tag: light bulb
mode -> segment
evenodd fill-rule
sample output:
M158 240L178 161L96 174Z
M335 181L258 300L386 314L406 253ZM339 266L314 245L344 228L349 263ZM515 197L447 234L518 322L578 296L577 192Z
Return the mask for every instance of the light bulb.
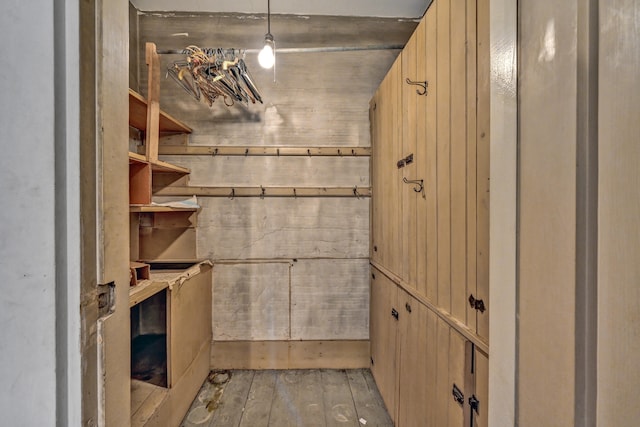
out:
M263 49L259 52L258 57L258 61L261 66L266 69L269 69L273 67L275 63L275 45L273 37L269 32L265 36L265 43Z

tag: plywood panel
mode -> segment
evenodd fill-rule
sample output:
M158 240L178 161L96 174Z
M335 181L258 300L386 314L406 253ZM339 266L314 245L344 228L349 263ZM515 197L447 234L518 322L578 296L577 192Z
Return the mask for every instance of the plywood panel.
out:
M213 310L213 340L281 340L290 338L289 318L289 265L285 263L271 264L262 264L216 265L214 269Z
M345 155L344 157L279 157L275 156L263 157L220 156L162 156L162 160L187 167L192 171L189 177L189 186L290 186L294 187L315 186L323 187L344 186L369 186L369 157L357 157Z
M312 258L320 257L343 258L367 257L369 241L368 230L369 225L368 200L352 198L265 199L255 198L247 198L230 200L226 198L199 198L202 208L198 220L197 236L198 248L198 257L217 260L224 259L233 259Z
M369 266L367 258L358 260L300 260L294 263L291 272L291 338L303 340L337 340L342 339L357 340L369 338Z
M451 0L438 0L437 17L437 77L438 81L437 104L437 194L436 201L438 228L438 292L437 305L448 311L451 310L451 190L450 182L451 164L451 137L450 132L451 128L450 115L451 102L450 93L451 79L450 48L450 10Z
M451 38L450 43L451 78L450 106L451 112L450 145L451 167L450 171L451 235L451 314L461 322L466 323L467 301L467 218L467 111L467 81L466 56L467 52L466 41L466 0L451 0L450 25Z
M377 270L373 269L372 273L371 288L371 357L372 361L371 370L387 408L393 420L397 423L396 404L396 374L396 347L397 327L396 322L391 315L391 309L397 309L397 286Z

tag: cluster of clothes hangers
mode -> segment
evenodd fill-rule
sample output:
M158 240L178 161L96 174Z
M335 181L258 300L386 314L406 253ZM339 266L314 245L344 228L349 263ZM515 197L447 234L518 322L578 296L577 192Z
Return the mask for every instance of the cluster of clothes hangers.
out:
M186 59L176 61L168 66L167 74L173 78L176 83L197 100L203 99L211 106L216 99L222 97L226 106L232 106L236 101L248 104L258 102L263 103L262 98L250 75L244 60L244 51L236 49L224 49L200 48L196 46L189 46L183 50L183 54L187 55Z

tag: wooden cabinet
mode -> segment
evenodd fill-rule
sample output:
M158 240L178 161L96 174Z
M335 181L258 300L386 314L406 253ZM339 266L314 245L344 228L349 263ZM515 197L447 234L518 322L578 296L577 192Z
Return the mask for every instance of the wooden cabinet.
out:
M403 286L461 324L486 344L488 340L488 212L489 206L488 183L488 94L485 89L486 73L480 72L477 52L486 50L486 34L489 24L477 20L476 0L436 0L430 6L421 22L375 94L371 104L372 130L372 263L398 277Z
M372 372L388 410L396 426L477 426L486 425L488 359L476 346L443 320L433 311L377 269L373 268L371 286L371 342Z
M488 63L481 58L488 57L487 2L474 0L434 0L371 101L372 167L371 261L376 278L372 278L371 329L372 370L397 426L453 426L486 425L488 352L489 172L489 130Z
M129 95L130 133L140 142L144 139L143 150L134 149L129 151L130 257L132 264L132 285L129 292L132 349L131 426L178 425L208 374L210 364L212 284L210 261L196 260L196 222L198 205L190 200L170 205L154 203L152 199L154 187L168 185L189 175L189 169L157 159L159 139L163 135L190 134L190 128L162 111L159 106L159 64L154 44L147 43L147 62L149 66L149 100L130 90ZM146 272L142 277L138 277L138 270Z

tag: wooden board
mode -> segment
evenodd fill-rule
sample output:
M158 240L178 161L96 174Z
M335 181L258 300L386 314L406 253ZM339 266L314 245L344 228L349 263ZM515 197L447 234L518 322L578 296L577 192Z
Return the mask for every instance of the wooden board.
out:
M451 116L450 112L451 104L450 92L451 84L450 41L450 8L451 0L438 0L437 17L437 77L438 81L437 100L437 190L436 203L438 223L438 280L437 305L448 311L451 312L451 192L450 181L451 163L450 144Z
M450 110L450 172L451 258L451 314L465 324L468 304L467 282L467 219L475 221L475 215L472 219L467 217L467 87L467 67L466 56L467 52L466 27L466 0L452 0L450 14L450 71L451 75Z
M190 186L217 186L226 187L261 186L268 187L276 186L295 187L369 187L369 157L358 157L348 156L335 158L331 157L257 157L229 156L174 156L162 156L162 159L170 163L178 163L185 166L191 170L189 181Z
M352 198L338 199L334 198L320 199L264 199L254 198L238 199L204 198L200 200L202 207L198 220L198 257L217 260L226 259L321 258L364 258L368 256L369 200Z
M400 101L401 109L400 153L398 160L413 156L413 161L400 169L402 179L413 180L422 179L416 174L417 164L417 125L420 120L417 116L417 105L425 95L417 95L416 91L419 86L411 85L405 80L417 81L423 78L417 72L417 40L420 29L420 23L418 28L412 35L402 52ZM416 278L417 268L417 215L416 204L417 194L414 190L415 185L402 183L401 192L402 218L400 222L401 226L401 240L402 265L400 274L411 288L417 288Z
M275 387L278 375L276 371L270 370L255 371L254 376L241 419L239 427L268 427Z
M148 77L147 82L147 123L145 135L145 154L148 161L156 161L158 157L159 123L160 109L160 61L156 49L156 44L148 42L145 45L146 53L145 58L147 66Z
M394 426L378 390L373 377L369 369L359 369L357 370L348 370L347 375L351 392L355 406L356 414L358 420L363 419L369 424L381 427L390 427Z
M424 240L426 244L426 258L425 263L427 267L424 294L432 303L437 303L438 299L438 233L437 186L438 171L437 166L437 125L438 93L439 89L437 67L437 11L438 5L435 1L430 6L425 15L424 19L426 23L425 47L426 63L426 78L429 83L429 94L426 100L426 115L425 119L426 125L425 135L426 143L425 186L426 202L425 211L426 219L426 229Z
M325 426L329 427L350 426L357 427L361 424L358 422L356 410L347 375L345 371L341 370L320 370L322 389L322 398L324 409ZM314 423L320 424L318 418L312 419ZM309 405L307 408L312 409Z
M275 156L279 157L294 156L310 157L321 156L353 157L364 156L370 156L371 151L371 147L309 147L265 146L231 146L219 145L207 146L187 145L187 141L179 135L170 135L160 139L159 155L166 155L212 156L240 156L244 157L251 156Z
M215 369L318 369L322 368L333 369L353 369L369 367L369 341L214 341L212 344L211 367Z
M213 306L213 339L226 341L233 340L287 340L290 336L289 302L290 294L289 264L285 263L265 264L216 265L214 271Z
M357 260L300 260L294 263L291 272L291 338L303 340L365 340L369 338L369 263L367 259Z
M224 387L224 392L227 396L219 407L214 410L213 416L208 424L210 426L238 426L243 416L243 409L248 396L255 373L252 371L240 370L232 373L228 383Z
M170 319L167 338L169 342L171 360L168 379L170 388L179 381L193 362L203 345L209 346L211 334L211 320L212 282L211 267L207 265L202 265L198 274L192 276L182 283L177 283L171 286L169 291L170 305Z
M283 371L278 374L269 420L269 425L289 426L300 425L320 426L325 417L322 399L323 396L319 370L310 371Z
M490 172L490 117L489 113L490 83L490 74L489 5L488 0L479 0L477 12L477 44L478 48L477 89L477 200L477 289L478 297L484 301L487 306L487 311L477 316L477 334L489 341L489 332L490 308L488 303L489 299L489 252Z
M169 260L191 260L196 259L196 232L195 228L168 228L140 227L140 253L139 255L141 260L160 260L164 259Z
M477 180L477 150L478 135L477 128L477 115L480 111L489 109L488 100L478 97L477 82L477 64L478 60L477 53L477 0L466 0L466 37L467 41L466 48L466 106L467 114L466 131L467 139L466 178L467 182L466 189L467 193L466 234L467 241L466 248L466 298L471 294L485 301L488 307L488 294L478 295L477 290L478 237L477 198L478 187ZM466 324L473 330L477 330L476 322L477 312L465 299L466 315ZM488 52L482 52L488 56Z

